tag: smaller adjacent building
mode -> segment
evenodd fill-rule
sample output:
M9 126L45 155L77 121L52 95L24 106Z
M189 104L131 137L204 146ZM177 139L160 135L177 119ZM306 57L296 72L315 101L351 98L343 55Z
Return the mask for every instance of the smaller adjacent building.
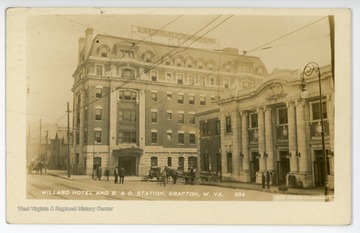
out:
M317 73L303 80L301 72L286 70L276 70L264 79L262 84L250 89L234 89L230 91L223 92L217 106L197 113L197 125L200 131L198 148L199 154L198 163L201 170L221 170L223 179L235 181L261 183L261 175L265 172L270 172L273 185L284 184L295 187L320 187L324 185L325 174L324 169L326 163L330 188L334 188L334 84L330 66L320 68L322 74L321 79L323 102L323 113L327 162L324 161L321 137L322 128L320 122L321 117L320 108L319 83ZM301 97L302 85L305 85L308 93L307 97Z

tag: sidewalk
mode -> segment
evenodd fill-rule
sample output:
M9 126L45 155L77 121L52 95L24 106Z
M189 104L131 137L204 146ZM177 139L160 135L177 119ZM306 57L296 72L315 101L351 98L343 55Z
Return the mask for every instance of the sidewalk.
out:
M317 188L307 189L302 189L288 188L288 191L279 191L278 186L272 186L268 189L263 190L261 184L250 183L228 182L224 182L220 183L214 184L212 185L214 186L229 188L233 188L249 190L254 190L267 192L274 193L284 194L301 195L324 195L324 187ZM48 169L46 173L47 174L65 179L72 180L90 180L93 178L88 175L73 175L72 173L70 179L67 175L67 171L63 170L50 170ZM142 176L127 176L125 180L136 181L141 181ZM106 181L107 177L103 175L102 180ZM109 180L113 180L113 176L109 176ZM333 191L329 191L329 195L333 195Z

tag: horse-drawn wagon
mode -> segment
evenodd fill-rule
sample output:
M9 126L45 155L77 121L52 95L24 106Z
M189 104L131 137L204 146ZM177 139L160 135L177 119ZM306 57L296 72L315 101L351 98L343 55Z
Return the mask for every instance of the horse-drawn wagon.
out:
M154 178L157 178L161 172L161 168L157 166L154 166L150 168L148 174L146 174L143 176L142 181L149 181Z

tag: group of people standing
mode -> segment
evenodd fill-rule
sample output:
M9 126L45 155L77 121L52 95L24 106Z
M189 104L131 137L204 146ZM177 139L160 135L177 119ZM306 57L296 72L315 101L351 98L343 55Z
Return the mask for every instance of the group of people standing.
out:
M265 175L264 171L262 174L262 189L265 189L265 182L266 184L266 188L269 189L270 189L270 186L271 176L269 171L267 171Z
M115 185L117 183L123 184L124 183L125 173L126 175L126 171L122 166L119 170L117 165L114 170L114 177L115 177L114 181Z

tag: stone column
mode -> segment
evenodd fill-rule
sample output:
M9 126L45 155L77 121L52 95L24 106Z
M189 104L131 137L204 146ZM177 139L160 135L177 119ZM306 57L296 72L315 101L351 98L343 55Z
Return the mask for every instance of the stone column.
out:
M259 159L259 172L264 172L265 170L265 162L263 157L265 150L265 134L264 115L264 109L265 108L261 107L257 109L258 117L258 151L261 156Z
M288 110L287 115L288 113L288 133L289 151L290 155L291 153L290 162L290 173L293 173L298 172L298 167L297 163L298 163L296 156L297 148L296 149L297 142L296 121L295 108L296 102L292 102L287 103Z
M272 131L273 126L272 122L271 109L270 107L267 107L263 110L265 110L265 151L267 154L267 158L264 158L265 162L265 169L269 171L274 171L274 159L273 150L274 146L273 141L273 129Z
M239 133L238 122L238 114L236 110L235 112L234 112L230 114L231 118L231 122L232 130L231 128L232 134L232 175L233 179L237 179L238 178L239 170L239 156L241 148L241 146L239 142L238 131ZM240 145L240 149L239 147Z
M308 155L306 141L307 141L306 132L305 110L305 101L301 101L297 104L296 109L297 130L297 138L298 152L300 153L299 164L299 172L302 174L306 174L309 172L309 168L308 163L310 155Z
M242 153L243 156L242 161L242 165L243 171L249 171L249 161L248 140L249 140L248 135L248 113L246 112L242 112L241 115L241 129L242 133L241 135Z
M242 163L242 170L240 174L240 181L245 182L249 182L251 181L250 174L250 163L248 146L249 142L248 133L248 113L246 112L242 112L240 113L241 119L241 145L242 159L241 157Z

